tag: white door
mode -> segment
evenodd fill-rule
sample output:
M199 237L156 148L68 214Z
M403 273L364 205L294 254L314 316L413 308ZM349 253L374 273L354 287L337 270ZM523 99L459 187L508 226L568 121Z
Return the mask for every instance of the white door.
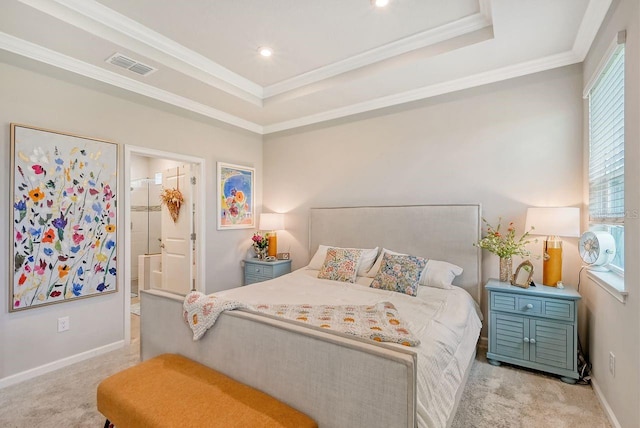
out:
M161 268L162 274L162 289L168 291L185 295L191 290L193 282L193 256L191 235L193 231L193 208L194 196L191 168L189 164L175 168L167 169L163 174L163 189L177 189L182 193L184 200L180 208L177 222L173 220L166 205L161 207L162 264Z

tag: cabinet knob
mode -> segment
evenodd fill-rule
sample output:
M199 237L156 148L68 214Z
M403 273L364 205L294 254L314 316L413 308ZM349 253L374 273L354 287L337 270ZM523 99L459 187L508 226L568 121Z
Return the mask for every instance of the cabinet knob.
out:
M527 304L526 307L528 309L533 309L533 304L529 303L531 304Z
M535 344L536 342L536 340L532 338L531 337L530 342L531 344Z
M260 272L260 268L255 268L255 271L259 273Z
M525 337L524 340L524 342L529 343L530 341L531 340L527 337Z

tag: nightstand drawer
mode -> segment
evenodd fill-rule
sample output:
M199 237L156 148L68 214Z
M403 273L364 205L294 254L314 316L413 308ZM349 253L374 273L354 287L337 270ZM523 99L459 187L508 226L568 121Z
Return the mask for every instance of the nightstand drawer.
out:
M575 301L553 300L549 299L545 301L543 307L543 313L546 318L550 318L571 321L575 319Z
M542 299L527 297L523 297L511 294L491 292L491 309L494 310L506 312L520 313L524 313L532 315L542 315L543 301Z
M291 272L291 260L279 260L267 262L255 259L245 260L244 271L244 284L246 285L273 279Z
M245 274L250 275L263 277L263 279L269 279L273 278L273 266L269 266L253 264L247 264L245 267Z

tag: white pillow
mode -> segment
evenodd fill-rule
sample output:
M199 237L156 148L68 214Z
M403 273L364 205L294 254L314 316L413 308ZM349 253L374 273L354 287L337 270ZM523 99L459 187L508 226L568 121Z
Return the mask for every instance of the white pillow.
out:
M365 276L376 260L379 248L376 247L372 249L360 249L362 253L360 258L357 272L357 276ZM307 269L320 270L324 263L327 251L330 248L340 248L340 247L321 245L319 245L318 249L308 264ZM355 248L347 248L351 250Z
M307 269L320 270L323 264L326 257L326 253L329 247L331 246L319 245L318 249L312 258L307 266Z
M453 287L452 283L456 276L462 274L463 270L461 267L447 262L429 259L420 277L419 285L429 286L437 288L448 289L452 289Z
M371 278L375 278L377 273L380 269L385 252L386 253L393 255L406 255L408 254L399 253L383 248L382 252L381 253L371 268L366 272L366 276Z

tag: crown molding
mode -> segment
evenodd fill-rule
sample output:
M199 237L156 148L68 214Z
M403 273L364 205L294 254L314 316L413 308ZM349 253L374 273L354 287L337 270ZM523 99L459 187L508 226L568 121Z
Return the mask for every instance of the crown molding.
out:
M582 62L590 48L613 0L590 0L576 36L572 50L557 54L469 76L371 100L294 119L263 126L178 95L121 75L108 70L76 59L0 31L0 48L4 50L136 93L259 134L265 135L397 105L551 69ZM18 0L24 3L83 29L91 28L90 32L104 37L104 29L109 30L113 36L134 38L127 31L127 24L133 24L133 30L148 29L121 15L108 15L114 12L92 0ZM450 34L480 25L491 25L491 0L479 0L480 13L438 28L404 40L406 45L392 43L365 53L371 57L354 59L355 68L366 65L363 61L374 59L377 54L382 55L419 45ZM143 31L137 41L152 50L166 54L162 63L167 64L167 57L171 57L176 64L188 65L191 74L208 73L205 69L210 64L191 62L172 56L172 49L181 46L172 42L165 46L167 52L162 52L153 37ZM237 88L241 99L253 98L255 104L262 106L262 96L274 88L274 84L255 96ZM324 68L349 66L340 62ZM94 15L103 8L107 10L106 15ZM96 20L105 18L104 25ZM211 79L219 79L209 73ZM140 49L130 48L136 53ZM329 74L337 71L325 70ZM205 58L208 63L217 64Z
M596 36L599 29L603 22L613 0L591 0L588 5L577 33L572 50L577 57L582 61L584 60Z
M580 58L572 51L566 52L481 73L470 76L372 100L295 119L263 126L186 98L81 61L16 37L0 32L0 48L19 55L41 62L130 91L154 99L158 100L255 133L265 135L393 106L500 81L581 62Z
M294 77L275 84L264 87L229 70L209 59L133 20L93 0L19 0L19 1L54 17L151 59L223 91L259 106L263 106L263 100L305 86L418 49L485 28L492 25L490 0L479 0L479 13L458 20L424 32L416 34Z
M348 58L302 74L275 84L264 87L264 99L278 95L369 65L403 54L476 31L492 25L492 21L486 17L484 13L477 13L450 23L389 43ZM488 4L489 0L482 1Z
M20 55L77 74L111 85L206 116L255 133L262 134L263 130L262 126L222 111L202 104L189 99L115 73L94 65L86 63L60 53L2 32L0 32L0 49Z
M562 53L501 68L450 81L440 83L376 99L291 120L263 126L263 131L265 135L331 120L415 101L479 86L565 66L581 62L572 50Z
M93 0L18 0L21 2L71 25L110 41L131 51L147 57L159 63L176 70L211 86L256 105L262 106L263 87L237 74L200 54L105 6Z

